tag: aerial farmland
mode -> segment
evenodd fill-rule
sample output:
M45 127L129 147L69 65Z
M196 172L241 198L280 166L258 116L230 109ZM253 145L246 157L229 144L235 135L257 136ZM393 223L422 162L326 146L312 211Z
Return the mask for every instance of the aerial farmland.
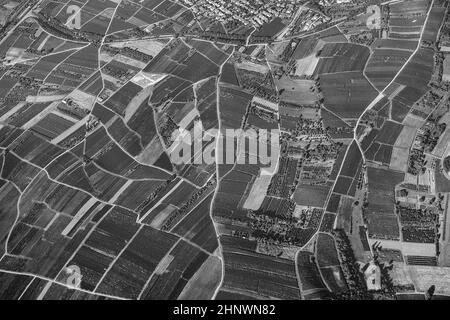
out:
M87 0L0 0L0 300L8 300L367 300L450 299L450 16L448 0L276 0Z

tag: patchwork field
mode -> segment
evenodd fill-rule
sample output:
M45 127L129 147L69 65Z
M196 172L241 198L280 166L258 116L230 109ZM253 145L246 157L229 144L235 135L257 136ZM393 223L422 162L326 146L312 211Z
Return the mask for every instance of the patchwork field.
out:
M434 284L437 296L448 294L448 249L450 174L449 140L449 2L444 0L366 1L306 1L100 0L0 2L0 298L15 300L67 299L118 300L327 300L392 300L424 293Z

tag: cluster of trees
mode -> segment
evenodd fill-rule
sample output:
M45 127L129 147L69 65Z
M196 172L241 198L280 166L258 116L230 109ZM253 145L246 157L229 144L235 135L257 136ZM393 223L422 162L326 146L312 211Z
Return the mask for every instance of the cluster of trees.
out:
M153 56L151 55L146 54L142 52L137 49L135 49L128 47L116 48L118 47L113 47L109 45L106 45L102 46L102 51L104 51L113 56L117 54L121 54L123 55L134 59L146 63L150 62L153 58Z
M173 186L175 182L176 176L177 175L172 175L170 178L156 188L146 199L146 200L139 204L139 205L136 210L138 212L142 215L143 214L144 214L147 209L151 208L151 205L154 204L154 203L156 199L159 194L164 192L164 191L168 192Z
M43 81L35 81L34 79L23 76L19 78L19 85L14 86L9 92L6 96L0 97L0 105L4 105L4 110L8 110L7 106L15 105L19 102L25 100L27 96L36 95L38 92Z
M373 299L373 295L367 290L367 286L363 275L357 262L352 249L351 244L344 230L339 229L332 231L336 241L336 246L339 256L343 273L348 287L348 290L342 293L336 294L334 298L340 300L369 300Z
M228 34L223 32L219 32L205 31L201 33L196 35L194 35L199 37L210 41L227 43L239 45L244 45L246 44L247 36L243 34Z
M264 74L247 70L237 69L237 74L241 84L242 88L249 91L253 95L255 95L272 102L278 102L278 97L277 92L273 83L270 73Z
M295 159L281 155L279 163L279 168L277 173L272 179L269 185L267 193L268 195L287 198L291 196L290 190L291 182L294 182L293 174L298 179L301 170L298 170L299 162Z
M277 122L278 120L276 115L272 112L265 109L261 109L265 107L259 108L255 105L251 105L249 108L249 114L255 115L262 119L263 119L269 122Z
M350 41L353 43L365 45L369 46L374 42L375 38L373 35L374 34L370 31L366 31L368 32L362 32L358 34L351 35L350 37Z
M57 19L53 17L49 16L45 13L40 12L36 13L37 19L44 30L59 37L69 40L75 40L89 42L93 44L100 44L102 37L102 35L91 33L85 33L77 30L73 30L68 28Z
M172 139L173 137L172 136L173 132L179 128L177 124L175 122L171 117L167 115L163 117L159 130L161 136L164 142L167 147L171 145L173 141Z
M450 172L450 156L448 157L446 157L443 161L443 167L446 172Z
M408 173L409 173L413 175L418 175L425 172L426 171L425 164L426 166L426 161L425 159L426 157L423 151L423 150L416 149L412 149L408 160Z
M314 233L316 229L312 228L302 228L298 227L298 220L291 216L289 218L287 213L285 218L278 215L276 217L274 212L251 212L247 214L249 219L248 224L251 236L260 242L268 244L303 246L311 237ZM310 218L316 220L319 218L312 217ZM288 211L292 209L288 207Z
M72 134L67 138L65 140L61 141L59 145L64 148L69 149L73 147L83 140L84 140L85 136L85 132L83 130L79 130Z

